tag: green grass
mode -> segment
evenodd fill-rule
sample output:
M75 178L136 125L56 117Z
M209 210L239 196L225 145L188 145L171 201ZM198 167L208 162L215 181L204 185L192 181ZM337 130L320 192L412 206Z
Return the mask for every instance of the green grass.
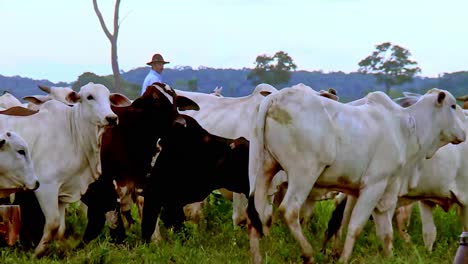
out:
M84 232L84 219L76 207L72 207L67 216L67 221L69 238L64 242L52 244L50 254L41 259L34 259L32 255L33 251L24 251L17 247L5 247L0 249L0 263L81 263L85 264L120 263L250 263L249 244L246 228L234 228L231 219L231 202L210 196L210 204L205 211L206 218L198 226L187 222L186 227L189 237L184 238L179 234L175 234L170 230L162 229L165 240L158 244L146 244L141 242L139 222L126 232L128 237L124 245L118 245L111 243L109 239L108 230L104 230L100 237L88 245L84 249L76 250L72 249L76 244L76 238ZM409 230L413 243L408 246L395 231L394 252L393 256L387 258L382 255L382 246L375 234L375 229L372 221L368 222L354 249L350 263L409 263L413 264L424 263L451 263L458 246L457 238L461 231L461 227L454 209L446 213L437 207L434 214L438 233L433 252L426 252L422 240L420 215L415 205L412 216ZM299 246L290 234L287 228L278 217L273 226L269 236L262 239L261 246L265 263L277 264L284 263L301 263ZM325 255L319 252L327 222L333 209L333 202L321 202L315 207L315 212L305 233L316 251L315 259L319 263L334 263L336 259L329 255ZM134 210L134 219L138 215ZM330 253L332 249L328 248L326 252Z

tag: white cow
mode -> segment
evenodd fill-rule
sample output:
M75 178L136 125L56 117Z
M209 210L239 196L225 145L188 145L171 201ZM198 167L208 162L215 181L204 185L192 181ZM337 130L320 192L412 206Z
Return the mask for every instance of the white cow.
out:
M183 113L195 118L200 125L209 132L213 134L228 138L244 137L248 140L251 138L252 126L256 121L257 111L260 103L268 94L277 92L279 90L268 84L259 84L254 90L251 95L243 97L213 97L212 95L176 90L177 94L191 99L197 103L200 107L200 111L187 111ZM232 217L234 225L238 225L246 220L246 212L247 200L243 194L233 193L233 213ZM310 87L301 83L293 87L309 90L317 94L337 100L336 91L330 92L323 91L317 92ZM312 195L308 202L309 204L304 208L303 213L305 219L309 218L312 212L312 202L325 194L323 192L317 193ZM275 183L269 191L269 195L273 196L277 189L275 188L287 180L285 174L281 170L275 178ZM199 218L202 203L196 203L191 205L192 208L188 210L194 218ZM269 208L270 212L273 209Z
M411 169L415 163L425 157L430 158L442 146L449 143L459 143L464 141L466 136L463 126L464 116L460 109L456 107L455 99L449 92L441 90L432 90L426 94L413 106L403 109L382 92L374 92L367 95L365 104L358 106L347 105L318 96L310 90L290 88L282 90L269 96L261 103L255 128L250 142L249 171L251 191L249 199L249 232L252 256L255 263L260 263L259 236L261 232L266 232L272 215L264 213L267 200L266 194L273 176L281 167L287 173L288 189L279 209L283 214L286 222L293 236L301 246L303 257L306 263L313 263L313 249L304 236L299 221L299 211L313 187L326 188L359 196L352 213L345 245L340 261L347 262L351 255L354 244L364 225L375 208L374 217L378 218L386 218L388 210L393 212L392 201L396 201L399 188L398 179L407 170ZM386 254L392 251L388 242L392 237L381 237ZM384 231L379 230L379 234L388 234ZM392 219L384 219L383 223ZM391 223L385 228L391 228Z
M100 139L106 126L118 124L118 117L111 110L110 106L111 102L116 105L129 103L127 98L119 94L111 94L107 88L100 84L89 83L81 88L79 93L74 92L69 95L68 100L76 104L72 108L62 103L54 100L46 102L36 114L28 116L16 116L0 115L0 130L12 129L22 136L30 147L35 168L41 185L35 193L45 217L45 223L43 236L35 251L35 255L39 257L44 253L50 240L57 234L58 238L63 238L65 227L65 208L70 203L78 201L89 185L101 175L100 152Z
M7 92L4 93L4 94L0 96L0 108L7 109L11 107L17 106L21 106L22 104L16 97L11 94Z
M67 100L69 94L73 93L73 90L69 87L49 87L41 85L37 85L41 90L47 93L47 95L32 95L23 97L22 99L29 102L26 107L32 110L38 110L42 104L50 100L56 100L65 104L69 105L73 104Z
M14 132L10 131L5 131L0 134L0 197L6 197L10 194L22 190L36 190L39 186L39 182L35 171L28 146L24 139Z
M436 227L433 220L432 209L436 204L440 205L446 211L455 204L460 205L460 219L463 226L464 230L468 230L468 197L465 190L468 185L468 163L464 159L468 153L468 145L466 142L461 144L455 145L450 144L439 149L431 159L423 159L415 167L414 171L403 178L399 194L398 207L395 212L397 220L397 227L400 234L405 241L410 242L410 237L406 230L410 217L412 206L415 201L419 201L419 205L422 223L423 239L426 249L431 252L436 236ZM404 93L404 97L397 98L398 103L408 106L413 104L423 95L411 93ZM352 207L356 199L351 197L348 201L347 207ZM342 226L346 226L349 219L349 215L345 214ZM464 125L466 130L468 130L468 120L466 120ZM376 225L386 224L376 221ZM468 113L465 109L465 116Z
M464 231L468 231L468 194L465 192L468 187L468 162L465 160L468 155L468 144L466 142L456 145L447 145L438 150L432 158L427 160L423 159L415 168L413 172L408 174L402 181L401 188L399 193L398 206L405 206L415 201L419 201L420 212L422 220L423 238L426 249L431 251L436 237L436 229L433 218L432 211L432 207L438 204L446 211L452 206L456 204L460 205L460 220L463 226ZM468 119L464 124L465 131L468 131ZM405 230L399 229L405 238ZM468 111L464 110L466 116ZM400 212L397 211L397 217Z

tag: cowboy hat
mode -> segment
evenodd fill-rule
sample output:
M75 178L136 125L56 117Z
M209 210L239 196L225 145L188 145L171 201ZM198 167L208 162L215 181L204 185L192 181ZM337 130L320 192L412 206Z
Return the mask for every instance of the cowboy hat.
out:
M163 55L161 55L157 53L153 55L152 60L146 63L147 65L151 65L152 63L159 62L164 64L168 64L169 62L170 61L165 61L162 56Z

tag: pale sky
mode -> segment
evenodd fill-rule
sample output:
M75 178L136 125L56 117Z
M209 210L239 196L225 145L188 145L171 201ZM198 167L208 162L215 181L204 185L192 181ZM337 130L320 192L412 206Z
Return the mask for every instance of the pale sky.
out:
M264 54L271 55L280 50L287 52L298 66L298 70L342 71L347 73L356 71L360 60L371 54L377 44L388 41L408 49L422 70L421 76L433 77L445 73L468 70L468 0L463 0L304 0L121 0L120 13L121 26L118 41L119 68L124 71L143 66L157 51L171 62L167 67L184 66L240 69L244 67L252 68L257 55ZM93 10L92 0L0 0L0 74L7 76L17 75L37 79L71 82L84 72L90 71L100 75L111 74L110 45ZM98 0L98 4L111 32L115 0Z

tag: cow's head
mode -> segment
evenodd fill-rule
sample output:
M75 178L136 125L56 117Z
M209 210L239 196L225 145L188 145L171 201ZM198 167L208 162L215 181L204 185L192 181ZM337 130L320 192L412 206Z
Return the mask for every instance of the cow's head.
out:
M47 93L46 95L32 95L23 97L23 101L24 100L29 102L28 108L35 110L39 109L40 105L50 100L56 100L70 106L74 103L68 101L69 95L74 92L70 87L49 87L42 85L37 85L41 90Z
M0 197L17 191L21 189L30 190L34 190L39 187L39 183L31 158L27 144L19 135L10 131L0 133Z
M131 109L132 112L140 112L148 122L155 122L151 125L156 125L160 127L164 125L170 126L176 120L178 120L178 111L191 110L199 110L199 106L193 101L183 96L178 96L175 92L169 85L161 83L155 83L152 85L147 87L147 88L143 95L135 100L132 104Z
M111 104L114 105L120 106L130 105L130 100L123 95L116 93L110 93L107 87L101 84L95 84L91 82L81 87L81 88L79 93L73 92L68 94L66 100L73 104L79 103L85 119L99 126L112 126L118 124L118 117L111 109Z
M431 127L432 127L438 130L431 131L422 127L416 127L416 129L424 132L424 134L434 133L438 133L438 137L435 137L437 141L432 144L431 148L426 156L428 158L432 157L437 150L439 148L449 143L457 144L465 141L466 137L465 126L465 116L461 108L456 103L454 96L447 91L434 88L428 91L415 105L422 104L429 107L422 111L431 111L430 116Z

